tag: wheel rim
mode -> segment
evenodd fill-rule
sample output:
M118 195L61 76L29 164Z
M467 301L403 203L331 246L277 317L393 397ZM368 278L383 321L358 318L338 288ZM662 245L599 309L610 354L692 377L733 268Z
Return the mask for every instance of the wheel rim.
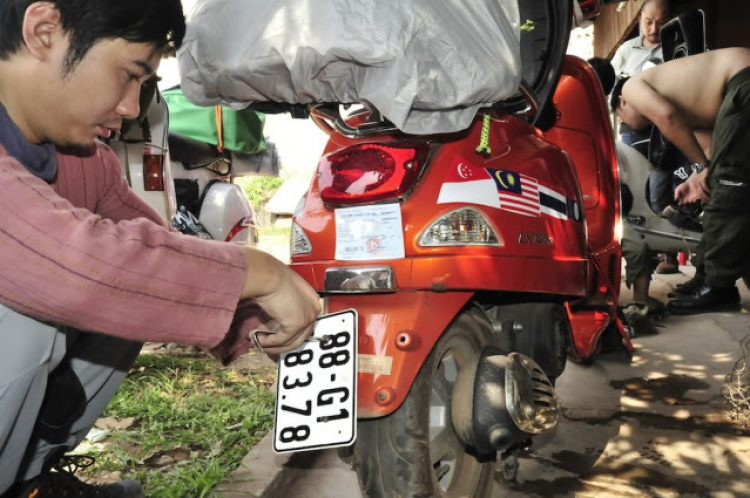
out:
M430 402L430 456L435 479L444 497L459 497L472 496L482 477L482 463L473 455L466 453L466 449L453 429L451 414L451 404L453 387L460 370L478 349L465 338L456 335L443 345L442 353L432 376L432 390Z

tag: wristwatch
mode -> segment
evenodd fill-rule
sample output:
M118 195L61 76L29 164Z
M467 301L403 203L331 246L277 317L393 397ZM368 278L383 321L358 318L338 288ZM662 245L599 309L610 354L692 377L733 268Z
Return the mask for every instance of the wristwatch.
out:
M693 163L690 165L691 169L694 173L700 173L709 166L709 162L706 162L702 163Z

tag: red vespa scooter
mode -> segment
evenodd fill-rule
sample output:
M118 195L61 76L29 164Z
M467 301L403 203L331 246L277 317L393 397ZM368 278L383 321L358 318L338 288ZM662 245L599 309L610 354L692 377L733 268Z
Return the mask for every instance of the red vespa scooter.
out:
M564 55L574 8L569 0L520 2L521 18L533 20L534 32L521 35L526 82L518 99L494 105L463 133L423 137L404 135L367 112L341 116L339 106L318 105L311 117L331 136L317 174L292 223L292 267L323 296L328 314L354 308L358 315L358 348L357 439L353 457L365 497L405 496L484 497L490 494L496 453L500 451L512 467L515 456L534 436L553 428L559 417L561 407L554 393L554 380L563 373L568 355L585 362L594 358L605 331L620 335L631 348L616 314L620 283L621 250L616 227L620 224L619 185L613 137L600 84L593 70L582 60Z

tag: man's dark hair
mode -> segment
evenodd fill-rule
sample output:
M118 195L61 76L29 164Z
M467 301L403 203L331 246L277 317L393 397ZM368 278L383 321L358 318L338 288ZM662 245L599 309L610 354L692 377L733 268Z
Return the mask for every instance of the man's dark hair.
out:
M116 39L120 38L132 43L152 43L157 50L174 51L181 45L185 32L185 22L180 0L46 0L53 4L60 13L62 27L70 36L70 45L63 70L68 75L97 42L107 39ZM0 59L6 60L21 47L23 42L22 33L23 20L27 9L38 0L0 0Z
M587 60L588 64L593 68L599 79L604 92L605 96L611 92L616 80L615 70L610 62L606 59L598 57L594 57Z
M623 87L630 77L620 78L615 84L610 97L610 106L612 111L616 111L620 106L620 95L621 97Z

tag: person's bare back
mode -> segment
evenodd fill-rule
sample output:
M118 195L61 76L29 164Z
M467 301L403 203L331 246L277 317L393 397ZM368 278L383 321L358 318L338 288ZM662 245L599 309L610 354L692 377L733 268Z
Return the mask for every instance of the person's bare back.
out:
M725 86L730 79L742 70L750 66L750 48L728 48L673 60L643 72L629 79L623 86L617 113L620 119L634 129L642 129L652 122L669 141L679 149L692 164L708 164L708 141L698 142L696 135L708 137L713 128L722 103ZM707 184L702 186L699 197L707 202L709 194ZM689 202L697 198L691 194Z
M643 72L633 79L641 79L672 104L682 115L689 126L694 129L712 129L722 101L724 87L729 79L741 70L750 66L750 49L742 48L727 48L673 60Z

